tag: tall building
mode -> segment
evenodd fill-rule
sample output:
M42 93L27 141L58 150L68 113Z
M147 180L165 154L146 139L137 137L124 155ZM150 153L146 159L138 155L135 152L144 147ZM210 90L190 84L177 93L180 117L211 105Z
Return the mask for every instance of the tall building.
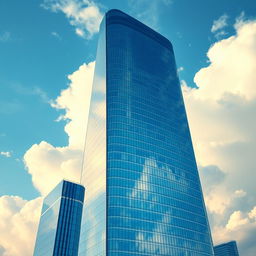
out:
M214 255L217 256L239 256L238 250L237 246L236 241L232 241L225 243L215 246L214 247Z
M211 236L192 144L172 46L170 42L161 35L135 19L118 10L112 10L106 13L101 25L97 53L85 149L84 170L82 181L86 188L86 202L83 216L79 250L79 256L122 256L179 255L202 256L213 255L213 250Z
M43 204L34 251L34 256L78 256L78 249L83 205L84 197L84 186L64 180L57 185L45 198Z

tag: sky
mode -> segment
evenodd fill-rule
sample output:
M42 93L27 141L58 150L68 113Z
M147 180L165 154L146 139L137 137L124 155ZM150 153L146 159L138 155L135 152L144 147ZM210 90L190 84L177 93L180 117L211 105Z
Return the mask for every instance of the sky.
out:
M0 256L32 255L43 196L47 194L62 177L78 180L81 167L84 135L97 46L99 24L106 11L113 8L122 10L161 33L171 41L173 45L187 112L213 238L215 244L232 240L237 240L241 255L256 256L256 192L255 188L256 172L256 134L256 3L251 0L130 0L94 0L0 0L0 7L0 183Z

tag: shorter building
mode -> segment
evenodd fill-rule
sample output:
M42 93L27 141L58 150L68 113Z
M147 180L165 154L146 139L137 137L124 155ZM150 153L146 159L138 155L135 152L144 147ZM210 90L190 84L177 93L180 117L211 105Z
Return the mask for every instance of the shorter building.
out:
M81 185L77 184L64 180L63 179L45 198L43 204L37 235L34 252L34 256L77 256L79 243L80 231L85 188Z
M236 241L232 241L225 243L215 246L214 247L214 255L217 256L239 256L238 250L237 246Z

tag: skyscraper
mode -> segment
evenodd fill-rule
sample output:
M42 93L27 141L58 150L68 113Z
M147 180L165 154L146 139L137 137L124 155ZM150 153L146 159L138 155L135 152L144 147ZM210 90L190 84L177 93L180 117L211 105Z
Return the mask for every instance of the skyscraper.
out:
M217 256L239 256L238 250L237 246L236 241L231 241L229 242L214 246L214 255Z
M171 43L165 38L145 25L122 12L117 10L112 10L106 13L101 25L97 53L85 149L84 170L82 181L86 188L87 194L82 223L79 251L80 256L114 256L185 255L195 256L206 255L213 255L212 241L192 144L172 47Z
M48 195L44 200L40 220L34 252L34 256L78 256L78 249L83 205L84 197L84 187L80 185L64 180L57 185Z

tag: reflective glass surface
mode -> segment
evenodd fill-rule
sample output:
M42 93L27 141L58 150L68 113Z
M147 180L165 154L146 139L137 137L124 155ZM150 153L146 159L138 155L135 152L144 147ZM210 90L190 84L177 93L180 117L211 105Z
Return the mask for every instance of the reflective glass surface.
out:
M79 249L79 255L93 256L106 255L106 54L105 23L105 19L101 24L101 31L98 43L96 62L92 91L88 123L86 138L84 164L82 182L86 189L86 198L83 215L81 231L81 235Z
M124 14L115 10L107 13L106 23L107 67L107 251L109 256L154 255L213 255L211 238L196 164L189 129L174 58L172 46L168 40L144 25Z
M104 255L113 256L148 256L153 255L194 256L213 255L212 242L198 173L179 81L172 46L167 39L129 16L117 10L111 10L106 15L101 25L89 118L85 152L83 183L87 189L86 200L83 216L82 233L80 241L79 255L94 256Z
M214 255L217 256L239 256L239 255L236 242L234 241L230 241L230 242L222 244L215 246L214 247Z
M66 181L62 181L44 200L37 236L35 248L34 252L34 256L74 256L78 255L78 250L83 203L84 197L84 188L83 186Z

